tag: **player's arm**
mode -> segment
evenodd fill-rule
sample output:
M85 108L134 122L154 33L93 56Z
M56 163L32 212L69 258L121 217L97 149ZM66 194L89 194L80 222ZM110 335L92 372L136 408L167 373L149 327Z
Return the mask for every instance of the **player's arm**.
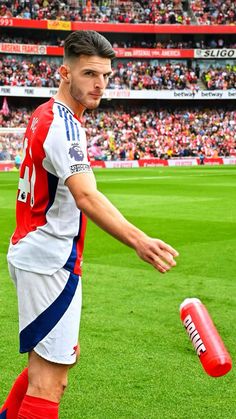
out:
M178 256L178 252L170 246L160 240L151 238L139 229L125 219L123 215L119 211L102 193L97 190L94 176L92 172L87 173L82 173L71 176L65 182L72 194L76 202L78 208L88 216L91 220L108 233L123 243L135 250L141 259L151 264L159 271L163 273L167 271L176 264L174 257Z

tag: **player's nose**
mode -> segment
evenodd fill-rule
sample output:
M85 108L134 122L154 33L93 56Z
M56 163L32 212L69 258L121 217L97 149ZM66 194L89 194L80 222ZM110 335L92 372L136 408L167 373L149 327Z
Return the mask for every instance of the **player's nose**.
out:
M102 90L105 89L106 85L106 81L104 77L104 75L101 75L97 76L97 77L95 81L95 88L98 89L98 88Z

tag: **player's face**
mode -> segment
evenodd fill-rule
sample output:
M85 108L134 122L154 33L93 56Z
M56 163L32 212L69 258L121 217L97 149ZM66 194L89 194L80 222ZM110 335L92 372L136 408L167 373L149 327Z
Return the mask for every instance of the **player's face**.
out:
M76 59L70 63L69 68L70 77L69 80L69 92L72 98L80 105L84 108L88 109L92 109L97 108L100 102L103 95L104 91L107 86L110 77L112 73L111 66L111 60L107 58L103 58L98 56L87 56L83 55Z

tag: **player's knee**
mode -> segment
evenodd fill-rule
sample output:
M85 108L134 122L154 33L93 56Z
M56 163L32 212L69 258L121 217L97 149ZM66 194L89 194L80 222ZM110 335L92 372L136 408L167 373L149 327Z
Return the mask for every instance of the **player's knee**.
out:
M67 377L63 377L65 378L60 382L62 383L59 383L59 394L60 398L62 397L68 385L68 381Z
M56 364L48 361L41 357L33 351L29 355L29 363L28 372L29 384L27 393L30 395L43 398L57 402L59 402L61 398L64 393L67 386L68 376L68 365Z
M54 387L52 391L53 393L53 395L58 401L59 402L63 395L67 387L68 383L67 377L63 377L62 379L58 379L55 381L54 382ZM47 388L48 393L49 392L51 392L51 386Z
M27 393L34 396L39 397L57 402L61 402L60 401L67 387L68 382L67 377L54 378L53 380L49 380L48 377L41 376L39 377L33 377L29 380L29 384Z
M59 402L62 397L63 396L68 384L68 380L67 377L65 377L62 379L57 381L56 386L55 384L55 389L54 393L58 400Z

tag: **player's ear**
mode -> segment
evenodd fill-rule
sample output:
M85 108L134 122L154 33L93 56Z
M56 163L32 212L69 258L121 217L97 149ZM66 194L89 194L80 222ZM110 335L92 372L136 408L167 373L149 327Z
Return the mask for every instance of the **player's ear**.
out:
M62 64L59 69L59 73L61 77L61 79L65 81L67 84L70 80L70 67L67 65L66 64Z

